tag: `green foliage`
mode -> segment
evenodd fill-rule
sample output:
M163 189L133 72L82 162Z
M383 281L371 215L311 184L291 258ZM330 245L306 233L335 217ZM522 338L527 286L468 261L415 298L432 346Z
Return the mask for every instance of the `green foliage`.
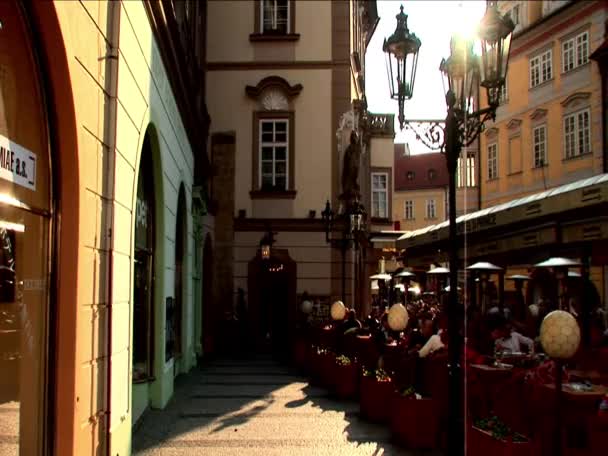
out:
M502 421L496 416L490 416L492 417L477 420L474 424L474 426L482 430L489 432L495 439L504 441L510 439L514 442L519 443L526 442L529 440L524 435L514 432Z

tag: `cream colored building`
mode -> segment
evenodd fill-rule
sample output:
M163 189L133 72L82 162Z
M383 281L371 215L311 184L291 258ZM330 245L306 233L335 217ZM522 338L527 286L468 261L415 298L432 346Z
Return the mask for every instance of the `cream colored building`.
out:
M0 64L2 69L0 127L4 157L10 151L20 165L4 165L0 180L0 229L3 240L2 264L21 291L7 290L4 275L0 343L3 398L0 405L0 429L11 434L0 440L0 454L81 456L95 454L130 455L132 426L148 407L164 408L172 394L174 377L191 369L200 350L200 299L195 310L194 294L199 295L202 240L214 221L208 216L196 215L209 171L205 153L207 136L203 94L182 71L201 69L202 52L187 47L190 67L182 64L186 59L177 46L168 52L165 18L173 18L183 31L195 31L205 11L192 2L172 4L153 1L101 2L10 2L1 3ZM5 320L5 308L16 316Z
M218 298L222 304L218 318L235 311L238 289L245 291L251 335L260 347L274 330L266 315L271 307L292 325L298 317L301 295L306 292L322 305L342 296L341 256L339 250L329 248L321 215L327 200L338 211L342 159L352 131L357 131L359 147L366 148L361 127L365 111L364 100L365 49L378 20L375 3L357 0L338 2L289 0L264 9L261 2L222 1L208 3L207 101L211 118L211 160L219 171L214 179L212 193L218 204L216 265ZM269 231L275 232L272 256L283 268L269 276L260 255L260 242ZM345 304L353 305L353 251L346 252ZM359 181L365 206L369 209L365 169L369 169L369 155L364 150ZM274 290L274 297L265 296L266 290Z

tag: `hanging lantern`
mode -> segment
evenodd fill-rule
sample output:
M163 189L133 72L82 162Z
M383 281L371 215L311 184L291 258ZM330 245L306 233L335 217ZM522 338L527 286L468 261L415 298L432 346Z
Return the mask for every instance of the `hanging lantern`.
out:
M515 25L509 17L500 15L496 1L488 1L486 11L481 21L478 33L481 43L482 52L480 70L480 84L487 89L488 103L491 106L497 106L499 101L500 91L506 80L511 41L512 35Z

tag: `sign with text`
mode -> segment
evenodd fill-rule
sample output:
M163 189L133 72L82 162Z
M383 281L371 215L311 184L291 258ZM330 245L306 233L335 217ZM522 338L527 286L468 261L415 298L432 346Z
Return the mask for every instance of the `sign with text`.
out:
M35 191L36 181L36 156L34 153L5 137L0 134L0 178L9 181L26 188Z

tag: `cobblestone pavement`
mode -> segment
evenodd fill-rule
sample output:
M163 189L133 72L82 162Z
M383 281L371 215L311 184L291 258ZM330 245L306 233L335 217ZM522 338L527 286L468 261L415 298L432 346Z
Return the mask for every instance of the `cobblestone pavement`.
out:
M305 378L298 376L288 369L268 359L260 359L252 361L217 361L203 368L198 368L177 380L175 395L164 411L149 410L137 425L133 437L133 455L140 456L232 455L244 456L305 455L427 455L431 453L407 451L391 444L388 427L369 423L360 418L358 402L332 400L325 389L309 386Z

